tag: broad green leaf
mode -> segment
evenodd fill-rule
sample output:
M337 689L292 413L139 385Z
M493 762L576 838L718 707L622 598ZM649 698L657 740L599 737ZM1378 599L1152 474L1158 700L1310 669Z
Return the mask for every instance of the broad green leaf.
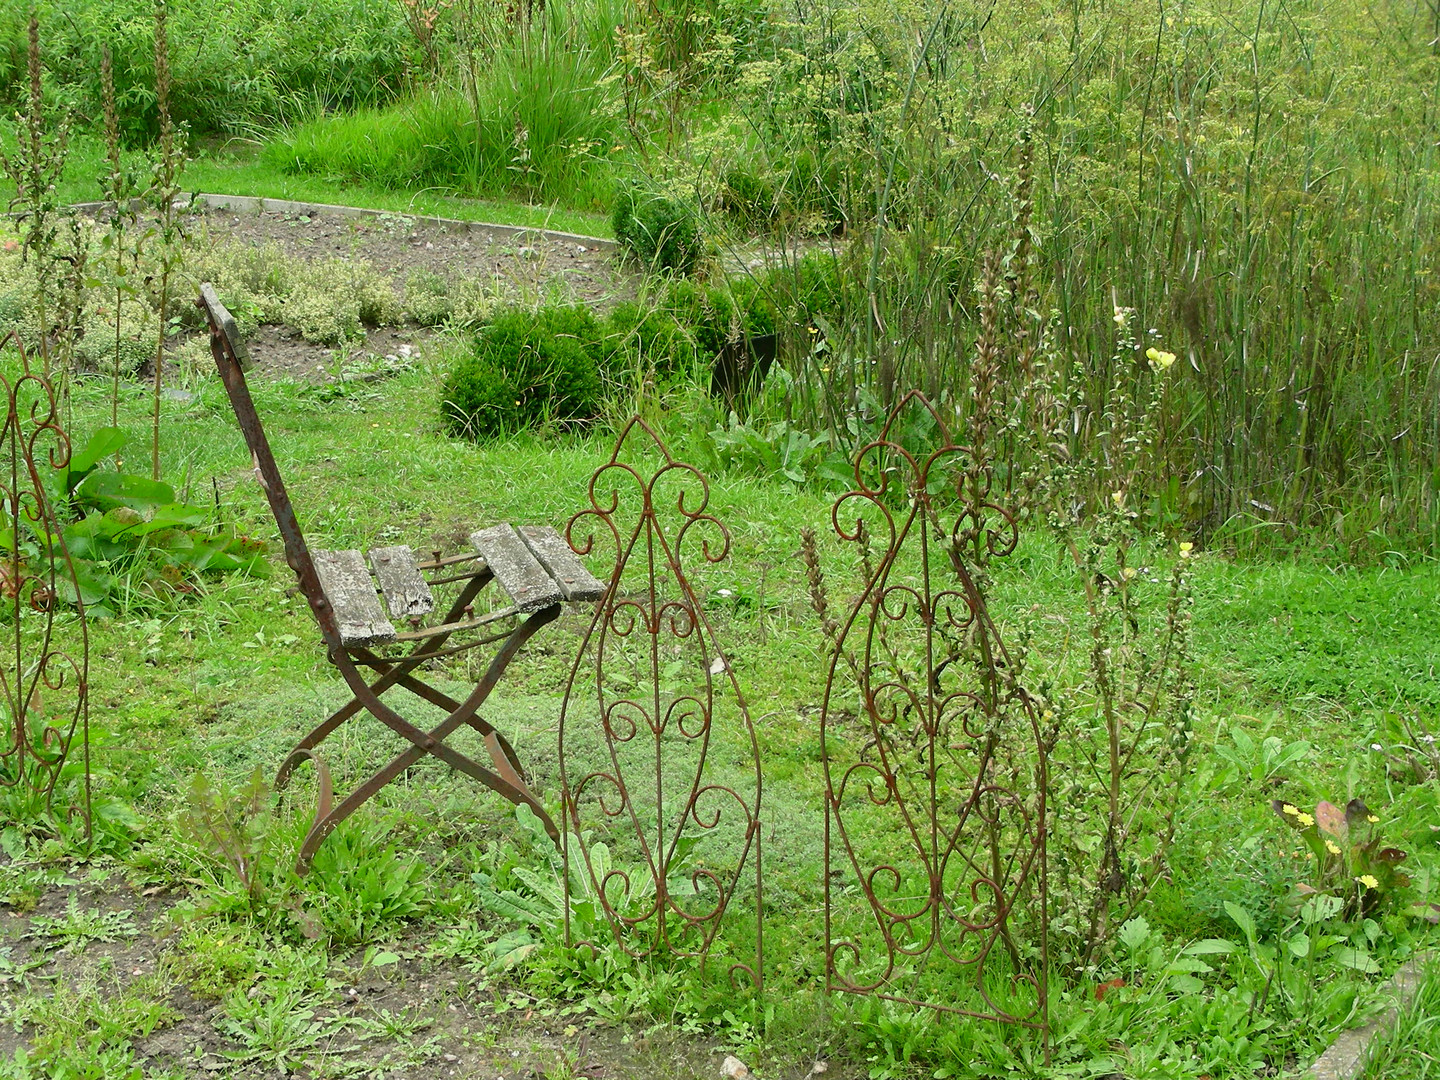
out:
M137 510L146 510L175 502L175 492L171 487L161 482L142 477L106 471L90 473L75 490L76 496L84 503L106 510L118 507L126 507Z
M1177 973L1168 976L1168 986L1174 992L1184 994L1198 994L1204 992L1204 983L1198 978L1189 974Z
M510 970L519 964L538 947L539 942L533 939L526 931L518 930L503 935L491 947L492 962L487 966L487 971L496 972Z
M1243 932L1248 941L1253 943L1256 937L1256 925L1253 918L1248 911L1236 903L1226 900L1224 904L1224 909L1229 916Z
M111 456L120 450L128 439L125 432L117 427L103 427L96 430L82 450L72 452L68 466L68 470L72 479L68 486L73 490L74 484L103 460Z
M1367 974L1377 974L1382 970L1368 952L1350 947L1336 949L1333 954L1338 962L1343 966Z
M1205 955L1230 954L1238 950L1238 946L1227 939L1212 938L1195 941L1184 950L1185 954L1194 956Z
M1210 965L1199 959L1182 955L1172 959L1166 968L1167 973L1173 974L1177 973L1192 974L1210 973L1214 970Z
M1147 920L1140 916L1136 916L1123 924L1119 931L1118 937L1122 944L1132 953L1143 946L1150 936L1150 927Z
M1303 958L1309 955L1311 948L1311 943L1308 934L1298 933L1287 941L1287 947L1292 955L1298 958Z
M1337 915L1343 906L1343 901L1338 897L1327 894L1318 894L1311 897L1301 906L1300 915L1303 922L1308 926L1323 922Z

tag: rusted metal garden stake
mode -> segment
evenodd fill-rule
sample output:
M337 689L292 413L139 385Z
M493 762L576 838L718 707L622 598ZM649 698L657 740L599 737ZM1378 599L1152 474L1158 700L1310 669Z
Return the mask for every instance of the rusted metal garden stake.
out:
M0 541L0 695L5 714L0 724L0 787L11 791L11 807L17 817L71 820L78 817L88 838L91 827L91 777L88 740L88 636L84 600L60 519L51 497L56 472L68 469L72 452L49 380L30 370L29 360L17 333L0 338L0 353L13 346L20 358L19 375L0 377L4 416L0 436L0 500L3 504L4 539ZM56 613L62 602L75 607L77 644L70 650L56 643Z
M987 468L952 439L940 415L919 392L898 402L881 434L855 458L855 488L835 502L831 520L840 539L856 545L866 580L842 623L826 622L833 644L821 718L822 755L825 777L825 926L827 987L836 991L870 995L1038 1030L1049 1054L1046 833L1048 748L1033 703L1019 683L970 560L980 544L987 559L1012 553L1019 537L1013 516L990 500ZM812 535L802 547L810 574L813 605L827 621L824 584Z
M636 417L623 429L610 458L589 481L589 507L571 518L566 535L577 553L590 553L597 540L613 550L613 569L567 683L559 731L567 900L593 901L620 947L637 957L674 955L698 959L703 974L728 911L742 919L736 954L727 963L731 984L763 990L763 887L761 849L761 771L758 745L749 710L685 568L686 550L712 564L727 557L731 540L722 523L708 511L708 481L697 469L673 459L652 430ZM576 924L566 903L567 939L581 946L591 928Z

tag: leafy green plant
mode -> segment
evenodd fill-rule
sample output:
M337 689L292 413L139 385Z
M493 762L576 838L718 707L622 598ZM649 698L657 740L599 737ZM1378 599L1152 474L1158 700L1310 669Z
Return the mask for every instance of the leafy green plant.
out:
M346 1026L346 1020L338 1018L317 1018L314 998L297 988L287 987L278 991L253 994L243 990L230 994L222 1004L223 1013L216 1021L216 1029L237 1045L235 1049L225 1051L225 1057L238 1064L254 1063L285 1073L306 1062L338 1051L319 1045Z
M164 970L184 985L199 999L219 1001L236 988L247 986L257 974L260 943L253 934L242 927L229 926L210 921L192 923L183 927L164 959Z
M41 370L48 379L51 373L51 333L60 315L53 294L61 267L58 249L58 219L61 213L54 187L63 174L69 147L69 122L63 118L52 126L44 99L38 12L28 11L26 58L27 82L23 112L17 116L13 149L0 150L0 166L16 189L10 207L20 209L24 258L30 265L34 282L33 303L37 336L35 344L41 360Z
M16 1023L33 1025L34 1035L29 1047L35 1064L46 1067L40 1075L88 1080L112 1077L138 1080L142 1072L133 1059L131 1040L145 1037L179 1019L165 999L169 987L152 975L134 980L120 993L105 993L92 978L58 984L52 996L32 996L21 1001L11 1017Z
M429 904L426 885L431 873L425 862L411 855L402 855L393 846L379 844L366 831L353 828L331 836L315 856L309 881L310 899L319 900L318 906L311 906L333 941L355 943L371 942L384 931L422 914Z
M139 264L149 235L139 228L139 217L135 205L143 190L136 171L123 160L114 75L112 50L107 43L101 51L101 90L104 136L108 169L100 178L107 209L106 228L101 240L101 281L110 309L107 316L106 337L113 326L113 351L109 357L111 378L111 428L117 427L121 376L138 370L143 359L133 353L127 356L122 348L128 339L124 329L127 301L134 302L139 296ZM103 371L98 327L82 339L82 350L90 351L92 362Z
M703 253L703 240L698 216L692 207L674 197L633 185L619 188L610 218L616 241L649 271L686 275L695 270Z
M215 522L212 511L179 502L173 488L162 482L101 467L106 459L119 453L127 438L118 428L101 428L72 456L66 469L54 476L55 497L67 500L76 519L63 526L64 542L76 577L56 576L64 601L82 600L92 614L110 614L179 593L194 593L203 574L235 572L262 575L267 572L264 543L239 533L231 526ZM37 536L18 539L23 558L37 559L48 538Z
M1231 744L1217 743L1214 753L1231 766L1224 775L1217 777L1217 784L1223 786L1243 782L1257 788L1284 780L1287 769L1311 757L1312 745L1308 740L1293 740L1287 743L1277 735L1268 735L1258 741L1241 727L1232 725L1229 731Z
M55 943L64 951L82 952L91 941L114 942L124 938L134 938L139 932L133 921L133 910L87 909L81 907L73 892L67 902L66 913L62 916L32 916L30 924L30 936Z
M261 901L268 874L269 833L273 820L273 794L258 765L244 784L235 789L213 786L203 773L197 773L191 782L186 805L179 822L183 834L209 856L219 860L226 869L234 874L252 909Z
M518 965L542 946L560 947L582 942L604 966L611 967L621 960L607 944L613 935L594 881L616 891L608 900L620 917L644 910L654 896L654 880L644 868L614 865L609 847L602 842L589 843L590 871L579 860L572 866L567 888L563 858L545 833L542 823L527 806L516 807L516 818L528 838L525 848L533 857L529 864L514 858L496 872L477 872L472 877L480 904L516 926L490 944L488 971L503 971ZM694 853L694 839L680 845L671 866L673 871L667 887L673 897L693 896L696 888L686 869ZM622 881L627 882L629 890L621 904Z
M456 353L441 389L441 406L446 425L453 434L476 438L500 435L549 422L568 423L593 418L599 411L602 388L600 365L602 354L599 325L587 309L580 307L551 307L532 312L517 308L499 314L469 339L453 342Z
M174 124L170 109L171 85L170 55L167 30L169 0L153 0L155 98L159 129L151 165L151 183L144 194L157 218L155 245L158 273L149 279L152 299L158 318L153 368L151 422L151 479L158 482L161 476L160 407L165 359L165 339L173 329L169 322L172 280L184 258L183 240L184 224L179 212L180 184L181 176L189 160L185 148L188 132L185 126Z
M1283 800L1272 801L1273 811L1298 834L1314 859L1312 879L1296 886L1297 896L1326 895L1342 902L1347 918L1371 917L1392 901L1397 891L1410 885L1410 876L1397 868L1409 857L1403 849L1384 845L1380 819L1359 798L1348 801L1343 811L1326 800L1317 804L1312 815Z
M854 477L847 456L833 448L828 438L822 435L810 435L784 421L776 421L762 428L744 425L733 412L725 425L710 432L709 444L713 451L713 463L718 469L784 479L796 484L805 484L816 480L842 485Z

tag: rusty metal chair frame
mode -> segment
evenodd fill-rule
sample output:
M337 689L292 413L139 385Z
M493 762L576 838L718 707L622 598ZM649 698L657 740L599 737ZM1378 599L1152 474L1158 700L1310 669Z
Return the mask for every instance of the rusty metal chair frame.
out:
M250 366L232 317L207 284L197 302L209 319L212 353L283 540L286 558L320 628L329 661L335 666L354 696L304 737L279 768L274 787L283 790L297 765L308 759L317 769L320 807L299 851L296 868L302 874L331 830L429 753L516 804L529 806L557 842L560 833L546 808L527 785L519 759L507 737L477 714L526 640L560 614L559 593L542 598L532 611L517 606L476 618L470 614L476 598L497 576L481 553L433 559L416 565L435 574L429 584L464 583L440 624L393 636L395 644L410 645L409 653L393 657L380 656L365 643L347 639L298 522L247 385L243 368ZM350 719L365 711L412 744L337 803L329 770L316 751L325 738ZM426 661L499 642L500 646L474 690L461 702L414 675ZM412 723L381 698L396 686L449 713L442 722L426 730ZM447 745L444 740L463 725L480 733L492 759L488 766ZM453 635L494 625L507 616L518 617L513 628L449 646ZM360 669L364 668L379 674L372 683Z

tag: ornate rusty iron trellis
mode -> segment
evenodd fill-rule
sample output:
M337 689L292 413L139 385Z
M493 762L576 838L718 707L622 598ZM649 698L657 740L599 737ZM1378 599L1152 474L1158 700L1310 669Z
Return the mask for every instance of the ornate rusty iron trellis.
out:
M582 902L599 911L618 945L635 957L670 955L697 958L704 973L725 918L753 875L753 943L748 925L740 939L753 944L753 957L735 958L728 969L732 984L763 989L762 863L760 822L762 781L758 745L749 710L685 567L685 551L695 549L706 563L718 563L730 554L730 534L709 509L709 482L697 469L673 459L653 430L637 417L623 430L608 461L591 476L588 507L569 521L566 538L580 555L592 552L597 534L614 542L613 568L569 677L559 727L567 940L579 946L596 926L578 923L575 910ZM580 703L593 692L594 711ZM660 460L653 472L643 462Z
M828 623L833 646L821 716L822 758L825 777L825 925L827 988L863 994L1037 1029L1048 1047L1046 821L1047 741L1033 702L1013 674L1012 659L987 606L984 567L1014 551L1019 535L1013 515L993 501L989 466L953 440L935 407L914 392L895 405L881 434L855 458L856 487L834 503L831 521L840 539L859 547L864 585L843 623Z
M78 816L87 838L91 828L91 781L88 736L88 637L83 598L55 502L70 462L70 443L59 416L54 390L47 379L32 371L21 340L13 333L0 340L0 353L12 345L19 358L19 370L0 373L5 412L0 437L0 495L4 511L0 535L0 697L4 710L4 742L0 749L0 790L8 798L7 817L31 822L44 815L70 823ZM56 618L62 602L75 608L75 643L66 649L57 642Z

